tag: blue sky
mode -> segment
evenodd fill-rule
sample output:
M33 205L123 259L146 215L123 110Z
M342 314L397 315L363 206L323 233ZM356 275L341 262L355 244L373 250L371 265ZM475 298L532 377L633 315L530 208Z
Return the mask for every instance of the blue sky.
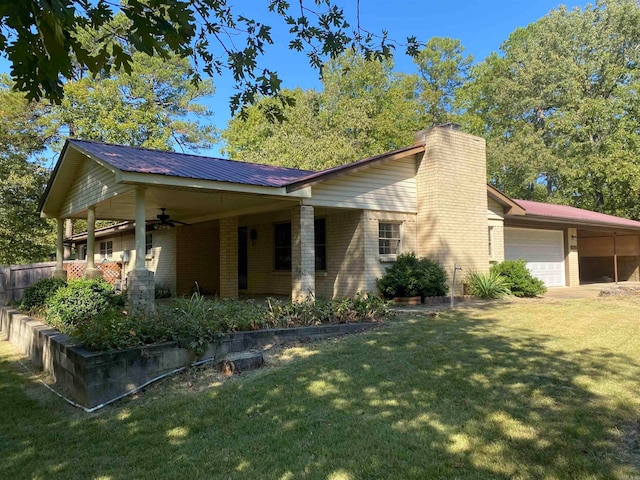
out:
M481 61L492 52L499 50L500 46L516 28L525 26L535 21L560 5L566 5L569 9L586 6L587 1L532 0L528 1L515 0L360 0L360 16L362 26L375 34L387 29L389 38L401 41L412 35L425 42L430 38L436 36L456 38L460 40L467 53L473 55L475 62ZM283 81L283 88L319 88L318 71L310 67L304 54L290 51L287 47L290 38L287 27L279 16L266 11L267 0L231 0L235 12L273 26L274 45L269 46L265 57L260 60L260 65L276 70ZM229 98L234 92L232 79L227 72L213 78L217 93L213 97L201 100L214 114L209 120L219 129L224 129L230 117ZM395 58L395 70L403 72L414 73L412 60L402 53L402 48L398 48ZM344 8L351 23L355 23L355 10L356 0L333 0ZM0 70L9 72L8 61L0 58ZM206 155L220 156L219 148L199 153ZM54 160L55 153L50 151L50 161ZM313 5L312 0L306 0L306 5Z
M516 28L525 26L535 21L560 5L566 5L568 9L584 6L589 2L548 0L521 1L517 0L454 0L444 1L422 0L360 0L361 24L370 31L377 32L387 30L391 39L402 40L413 34L423 41L435 36L445 36L459 39L468 54L472 54L477 63L494 51L498 51L501 44ZM275 44L271 46L261 64L277 70L285 88L301 87L306 88L319 88L318 72L308 66L305 55L287 50L288 37L286 28L278 28L282 23L276 15L256 16L262 13L262 7L256 8L256 3L262 4L263 0L244 0L233 3L249 17L273 25ZM214 113L213 121L218 128L224 128L230 116L227 98L234 93L230 79L225 77L215 77L214 81L216 88L216 95L205 102ZM414 71L412 61L398 49L395 61L396 70L410 73ZM355 19L353 12L356 4L356 0L336 0L348 13L350 19ZM207 154L217 155L217 149Z

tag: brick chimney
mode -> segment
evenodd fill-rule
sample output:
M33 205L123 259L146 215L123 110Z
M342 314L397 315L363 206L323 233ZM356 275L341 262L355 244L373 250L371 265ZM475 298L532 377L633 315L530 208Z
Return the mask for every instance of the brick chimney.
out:
M418 208L417 254L440 262L449 275L449 286L455 264L463 269L456 274L456 294L462 294L462 280L470 271L485 272L489 270L486 170L486 145L484 139L462 132L458 124L449 123L416 132L415 143L425 143L424 157L419 161L416 175Z

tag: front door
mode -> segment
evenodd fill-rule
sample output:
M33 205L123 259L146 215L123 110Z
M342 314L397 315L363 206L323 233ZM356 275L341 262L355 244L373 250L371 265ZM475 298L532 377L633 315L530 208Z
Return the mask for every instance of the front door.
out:
M247 227L239 227L238 230L238 290L246 290L248 286L247 278L248 274L248 231Z

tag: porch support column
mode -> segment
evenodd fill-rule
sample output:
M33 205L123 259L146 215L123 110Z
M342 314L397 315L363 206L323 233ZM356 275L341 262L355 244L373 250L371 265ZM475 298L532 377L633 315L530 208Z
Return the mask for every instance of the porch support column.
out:
M95 267L95 206L89 206L87 212L87 244L86 261L85 278L90 279L97 279L102 277L102 272Z
M55 220L57 220L57 228L56 251L56 266L53 277L60 278L66 280L67 276L67 272L64 270L64 266L63 262L64 258L64 246L63 242L64 238L64 232L65 220L59 217Z
M580 285L579 260L578 237L576 228L567 228L567 238L568 250L566 258L567 263L566 272L567 270L566 285L572 287Z
M616 284L617 284L619 280L618 269L618 261L616 232L614 232L613 235L613 250L614 272L614 280Z
M219 250L220 279L219 296L222 298L238 298L238 217L221 218L219 222L220 228L220 252Z
M136 187L135 221L135 258L134 269L130 271L127 277L128 306L129 312L133 314L149 312L155 310L155 293L154 272L150 271L145 268L145 249L146 227L146 212L145 191L143 187Z
M301 205L294 208L292 212L291 230L292 254L292 300L299 302L309 299L315 299L315 242L314 219L314 210L313 206Z

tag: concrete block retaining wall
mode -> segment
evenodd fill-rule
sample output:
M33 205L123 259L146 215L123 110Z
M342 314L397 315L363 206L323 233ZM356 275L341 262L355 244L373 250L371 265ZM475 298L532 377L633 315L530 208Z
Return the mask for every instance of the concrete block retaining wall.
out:
M44 324L8 307L2 307L0 311L0 340L8 340L28 356L33 363L51 375L55 382L54 386L73 401L87 408L98 406L143 385L151 380L181 367L187 366L198 360L193 352L177 341L110 352L92 352L74 343L71 338ZM378 325L370 323L354 323L242 332L223 335L218 343L211 345L201 358L221 358L228 354L268 345L317 339L331 336L365 331Z

